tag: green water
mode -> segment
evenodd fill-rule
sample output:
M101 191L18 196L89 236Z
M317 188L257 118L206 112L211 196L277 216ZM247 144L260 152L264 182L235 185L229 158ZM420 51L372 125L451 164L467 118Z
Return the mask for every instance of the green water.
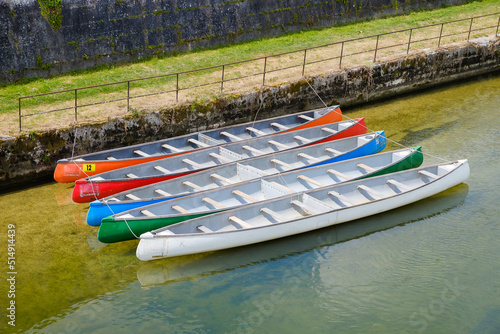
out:
M85 216L89 205L71 203L71 185L53 183L0 196L1 245L7 245L9 224L15 224L15 297L9 297L7 246L0 252L0 271L3 282L0 286L1 332L52 333L255 333L500 333L500 166L500 76L485 77L355 109L343 109L350 118L365 116L368 128L386 131L388 138L408 146L422 145L426 164L438 162L437 157L449 160L468 158L472 172L467 182L426 200L387 213L350 223L272 242L207 254L143 263L135 258L136 241L105 245L97 242L97 229L86 225ZM15 327L10 326L7 307L15 300ZM389 142L388 149L399 147Z

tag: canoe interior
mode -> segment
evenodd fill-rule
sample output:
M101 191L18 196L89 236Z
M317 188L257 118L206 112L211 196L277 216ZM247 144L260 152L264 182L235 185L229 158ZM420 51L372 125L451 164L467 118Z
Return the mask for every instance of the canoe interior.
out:
M304 193L292 195L276 200L266 201L245 207L241 209L205 217L203 220L191 220L154 231L155 236L168 235L172 233L176 235L191 234L204 234L197 228L201 223L215 233L219 232L240 230L245 228L232 222L228 217L235 216L246 223L248 227L261 227L283 222L288 222L304 218L308 216L321 214L351 207L356 207L368 203L397 196L401 194L410 192L434 181L456 169L462 163L456 162L452 163L414 169L337 185L332 187L322 188Z

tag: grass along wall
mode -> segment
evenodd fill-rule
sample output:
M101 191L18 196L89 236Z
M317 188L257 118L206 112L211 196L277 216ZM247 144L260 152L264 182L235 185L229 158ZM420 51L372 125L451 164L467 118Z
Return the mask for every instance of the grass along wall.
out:
M0 2L0 82L11 82L27 77L44 77L62 74L71 71L93 68L97 66L129 62L152 56L181 52L197 48L203 48L275 36L304 29L328 27L360 19L371 18L466 2L462 0L363 0L158 0L11 0Z

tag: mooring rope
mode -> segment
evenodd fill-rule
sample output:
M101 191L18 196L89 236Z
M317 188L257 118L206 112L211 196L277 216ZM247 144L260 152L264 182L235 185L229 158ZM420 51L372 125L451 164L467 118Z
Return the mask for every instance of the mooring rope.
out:
M102 203L106 204L106 205L112 214L112 215L116 215L116 214L108 203L108 201L104 201L98 198L91 178L77 163L74 159L74 154L76 145L78 129L75 124L75 130L74 141L72 150L71 161L86 177L91 187L94 199L98 200ZM134 232L130 226L126 218L123 218L124 221L127 226L127 227L134 237L137 239L139 238Z
M326 107L326 103L322 100L318 93L310 83L305 76L304 79L315 94L322 102ZM386 135L385 137L387 141L391 141L390 142L403 148L411 148L391 139ZM424 152L422 152L423 155L437 159L443 161L448 161L448 159L446 159L432 155L428 153ZM376 131L368 127L365 122L364 127L369 131L373 132L377 132ZM355 120L343 114L342 116L350 120Z

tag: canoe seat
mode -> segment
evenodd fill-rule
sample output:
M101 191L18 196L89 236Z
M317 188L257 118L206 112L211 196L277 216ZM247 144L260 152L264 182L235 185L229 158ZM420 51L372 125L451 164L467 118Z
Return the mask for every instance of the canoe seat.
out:
M253 226L242 220L235 216L231 216L227 219L239 225L240 227L245 228L252 228Z
M287 149L291 148L290 146L283 144L279 142L277 142L273 140L269 140L268 143L282 149Z
M141 210L140 212L149 217L156 217L156 215L148 210L144 209L145 210Z
M346 180L351 180L352 178L343 173L340 172L333 169L328 169L327 172L336 176L342 178Z
M203 190L203 187L197 185L189 181L184 181L181 183L196 190L199 190L197 191Z
M271 184L280 188L286 191L292 193L293 193L297 192L277 182L273 181L269 183L271 183Z
M112 198L108 198L106 202L117 201L115 202L120 202L121 200L115 197L110 197Z
M140 200L142 199L132 194L126 194L125 196L130 199L134 200L138 201L136 200Z
M269 215L275 219L276 221L281 222L285 221L285 218L279 214L272 210L268 208L264 207L260 209L260 211L265 213Z
M191 138L187 140L189 141L188 142L192 143L198 146L203 148L206 147L211 146L207 144L199 141L192 138Z
M288 130L289 128L286 126L276 122L272 122L271 124L270 122L270 125L276 127L281 130L284 131L284 130Z
M209 175L211 176L209 177L219 180L228 184L232 184L234 183L230 180L226 178L215 173Z
M390 179L386 181L387 184L392 185L396 187L401 191L408 191L412 190L412 188L393 179Z
M199 225L198 227L197 225L197 229L202 232L207 233L213 233L213 231L207 227L203 225Z
M252 152L256 154L263 155L266 153L262 151L247 145L243 145L245 146L242 146L242 148Z
M336 134L340 131L338 131L328 128L324 127L326 128L323 128L320 130L331 133L332 134Z
M198 168L199 169L204 167L202 165L195 162L189 159L186 158L181 161L183 162L190 165L194 168Z
M295 139L304 143L308 143L312 141L308 139L300 136L294 136L294 140Z
M172 209L173 209L181 213L190 213L189 211L185 209L178 205L174 205L173 207L172 205Z
M318 162L320 161L320 159L313 157L304 153L298 153L298 156L301 157L302 157L311 161Z
M418 172L418 174L429 177L430 178L436 179L440 177L439 176L433 173L429 172L425 170L422 170Z
M325 185L304 175L298 175L297 178L305 181L311 184L313 184L319 187L321 187L325 186Z
M251 196L239 190L233 190L232 193L241 197L251 202L258 202L258 200Z
M360 163L359 162L356 166L367 171L368 172L372 172L376 171L376 169L367 165Z
M208 197L204 197L203 199L202 197L202 201L206 202L210 204L219 209L223 209L227 207L226 206Z
M271 159L270 161L274 163L282 166L289 169L290 169L294 168L290 165L289 164L277 159Z
M138 178L138 176L134 175L136 174L130 173L125 175L130 178Z
M331 153L335 155L339 155L343 153L343 152L336 150L332 148L325 148L325 151Z
M246 127L246 130L254 133L260 136L266 135L266 133L260 130L256 129L252 127Z
M314 118L304 115L299 115L298 117L308 121L313 121L314 119Z
M238 141L242 140L242 138L237 136L237 135L232 134L224 131L220 132L220 134L231 139L231 140Z
M107 160L117 160L117 159L111 156L106 157Z
M360 185L356 187L358 190L362 190L369 194L370 194L371 197L375 199L381 199L386 197L377 191L365 185Z
M355 203L351 201L343 195L335 191L330 191L327 193L331 196L340 200L342 204L343 204L346 206L352 206L356 205Z
M160 145L164 148L168 149L173 152L176 153L184 151L181 149L179 149L170 145L166 144L165 144Z
M148 154L140 150L134 150L134 153L143 157L150 157L150 154Z
M212 152L213 153L209 153L209 157L210 156L217 159L223 163L231 162L232 160L228 158L222 156L216 153Z
M305 213L307 215L311 215L319 212L317 212L317 211L310 206L300 201L296 200L292 200L290 203L297 206L302 209Z
M170 174L171 172L163 167L161 166L154 166L154 170L155 169L165 174Z
M154 191L159 194L163 196L171 196L171 194L161 189L155 189Z

